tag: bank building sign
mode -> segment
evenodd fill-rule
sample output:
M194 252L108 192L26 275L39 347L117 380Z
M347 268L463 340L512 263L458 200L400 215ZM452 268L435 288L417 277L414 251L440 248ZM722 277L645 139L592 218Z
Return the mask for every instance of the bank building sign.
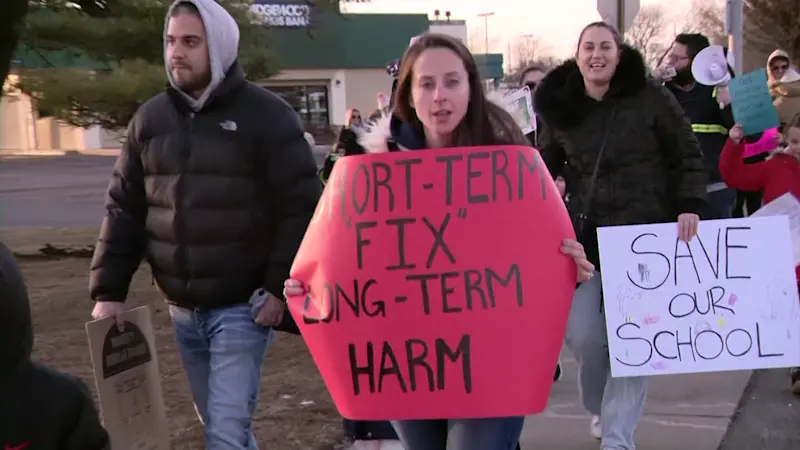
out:
M249 7L252 23L258 25L267 27L290 28L305 28L310 26L311 7L306 4L273 3L267 2L257 1Z

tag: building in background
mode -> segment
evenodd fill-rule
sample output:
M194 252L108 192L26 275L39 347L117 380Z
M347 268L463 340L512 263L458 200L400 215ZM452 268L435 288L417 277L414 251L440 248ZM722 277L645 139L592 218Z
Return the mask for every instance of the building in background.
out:
M312 9L306 26L296 26L298 22L272 18L264 25L270 27L270 50L277 55L282 67L277 75L259 83L280 95L295 109L309 132L321 143L330 142L344 122L348 108L358 108L366 115L377 108L377 93L390 94L392 80L386 70L387 62L400 57L409 44L410 38L429 30L429 21L425 14L340 14L333 12L316 12ZM279 11L275 3L262 2L258 6ZM293 6L282 2L279 6L291 11ZM287 21L292 25L268 25Z
M250 7L254 22L269 29L270 43L269 51L276 55L281 65L279 73L267 80L253 80L282 96L296 111L305 127L314 137L318 144L330 143L344 122L348 108L356 108L367 114L377 108L378 93L390 94L392 81L386 70L387 63L402 56L412 37L429 31L447 34L466 42L467 28L464 20L429 20L428 14L345 14L334 11L317 11L304 0L256 0ZM119 147L119 134L95 127L84 130L60 124L50 119L39 118L29 99L20 92L3 98L0 104L0 115L3 119L0 135L0 149L80 150L90 148ZM64 60L48 56L48 62L39 61L38 51L22 51L18 67L44 68L49 64L93 68L91 61ZM499 80L502 76L503 54L475 55L481 72L486 80Z

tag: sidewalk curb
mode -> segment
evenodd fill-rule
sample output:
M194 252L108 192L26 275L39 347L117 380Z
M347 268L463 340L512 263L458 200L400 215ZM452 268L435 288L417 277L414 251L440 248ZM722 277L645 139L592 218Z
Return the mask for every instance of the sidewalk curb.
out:
M796 425L800 419L800 399L790 394L788 369L760 369L753 371L746 387L739 401L735 412L717 450L752 450L759 449L782 450L794 450L800 447L800 428Z

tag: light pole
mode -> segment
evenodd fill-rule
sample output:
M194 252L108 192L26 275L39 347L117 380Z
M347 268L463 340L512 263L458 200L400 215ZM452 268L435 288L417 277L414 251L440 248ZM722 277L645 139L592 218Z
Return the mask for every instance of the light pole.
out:
M737 74L741 74L743 67L743 20L744 0L728 0L726 6L726 30L729 36L729 51L733 51L734 61L734 70Z
M488 23L488 19L496 13L493 12L484 12L486 13L482 13L478 14L478 17L484 18L485 38L485 54L489 54L489 42Z

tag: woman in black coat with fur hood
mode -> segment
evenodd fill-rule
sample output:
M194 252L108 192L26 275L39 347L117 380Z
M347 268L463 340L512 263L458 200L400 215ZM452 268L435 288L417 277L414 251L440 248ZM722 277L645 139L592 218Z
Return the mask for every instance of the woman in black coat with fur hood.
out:
M672 95L658 82L649 78L641 54L623 43L619 33L607 23L597 22L587 26L581 33L575 58L549 72L536 89L534 103L543 123L539 149L552 175L557 177L566 162L570 168L570 189L575 197L569 205L579 240L599 272L576 289L567 329L566 343L578 362L580 391L584 407L594 416L589 432L601 442L602 449L629 450L634 449L633 434L644 408L646 386L645 377L611 378L604 315L601 300L601 275L596 229L601 226L678 222L678 237L686 242L696 235L700 212L706 203L706 174L701 150L681 107Z

